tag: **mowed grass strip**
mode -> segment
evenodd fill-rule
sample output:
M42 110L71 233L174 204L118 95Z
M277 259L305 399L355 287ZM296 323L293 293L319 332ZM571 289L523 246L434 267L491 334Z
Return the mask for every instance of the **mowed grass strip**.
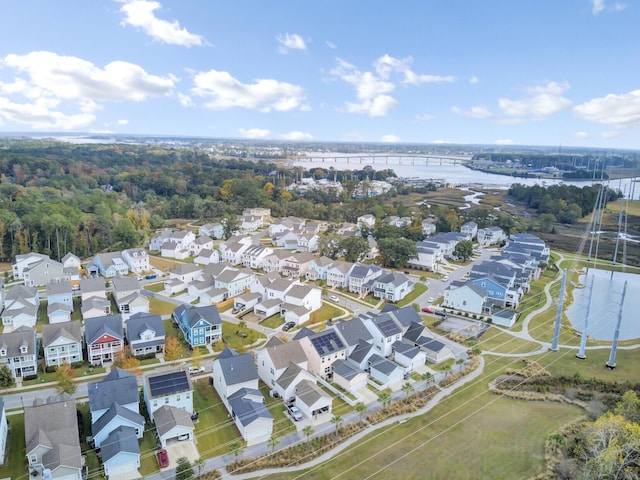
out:
M490 327L480 338L476 346L484 352L489 352L515 354L520 354L527 353L538 350L540 346L539 344L513 336L494 327Z

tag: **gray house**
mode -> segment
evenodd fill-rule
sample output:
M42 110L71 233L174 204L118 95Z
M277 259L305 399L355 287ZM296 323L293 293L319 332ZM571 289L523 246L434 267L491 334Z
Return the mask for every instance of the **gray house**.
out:
M144 313L137 313L128 318L126 330L126 337L130 345L131 353L135 356L139 356L151 354L162 353L164 349L165 337L165 331L161 316Z
M28 327L22 326L11 332L0 334L0 364L6 364L11 371L14 378L37 375L37 358L38 348L35 329Z

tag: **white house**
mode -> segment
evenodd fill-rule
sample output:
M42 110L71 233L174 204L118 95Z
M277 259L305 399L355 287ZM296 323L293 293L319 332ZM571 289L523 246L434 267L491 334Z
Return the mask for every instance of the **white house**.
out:
M128 266L130 271L135 273L139 273L144 272L150 270L149 256L146 250L142 248L133 248L131 249L127 249L122 251L122 258Z
M82 334L80 321L70 321L65 323L42 325L42 342L46 366L56 366L65 362L69 365L83 360L82 343Z
M6 364L11 372L14 378L34 376L37 372L38 347L35 328L21 326L10 332L0 334L0 364Z
M164 406L171 406L184 411L190 414L193 412L193 389L190 376L186 370L171 367L164 369L157 369L144 374L142 382L144 398L151 421L157 424L155 417L155 412L160 408Z
M6 294L5 298L4 309L1 315L3 326L15 328L22 326L34 328L37 320L37 313L40 302L40 297L37 288L33 287L28 287L18 284L10 287Z
M140 460L140 449L135 429L127 426L120 426L112 431L108 436L102 446L101 451L101 458L105 474L109 480L116 478L120 478L124 475L130 476L135 475L139 476Z

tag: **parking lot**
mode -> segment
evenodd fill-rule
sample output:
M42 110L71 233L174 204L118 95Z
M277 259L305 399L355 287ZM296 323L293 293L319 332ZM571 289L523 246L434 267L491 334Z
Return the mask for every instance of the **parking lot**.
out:
M489 325L483 322L474 320L465 319L458 317L448 316L440 323L439 328L451 333L457 333L469 337L479 338L489 327Z

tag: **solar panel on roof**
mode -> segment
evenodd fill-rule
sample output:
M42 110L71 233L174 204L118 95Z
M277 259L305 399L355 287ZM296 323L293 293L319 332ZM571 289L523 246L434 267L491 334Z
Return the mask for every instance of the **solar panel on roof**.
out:
M190 390L188 377L185 371L177 371L158 376L149 378L148 380L150 391L152 397L163 396L173 393Z
M397 333L399 333L399 329L398 327L393 320L389 319L378 322L378 326L384 334L388 336Z

